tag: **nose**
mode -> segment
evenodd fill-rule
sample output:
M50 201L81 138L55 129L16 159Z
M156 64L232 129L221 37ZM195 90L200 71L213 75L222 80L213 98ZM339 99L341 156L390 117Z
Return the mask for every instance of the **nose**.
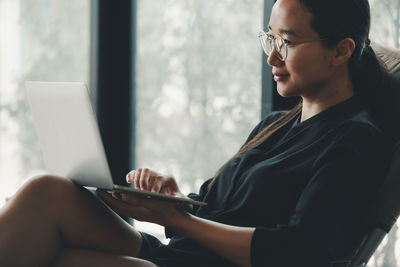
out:
M268 57L267 63L271 66L278 66L284 64L284 62L280 60L280 56L278 52L277 53L276 49L273 49Z

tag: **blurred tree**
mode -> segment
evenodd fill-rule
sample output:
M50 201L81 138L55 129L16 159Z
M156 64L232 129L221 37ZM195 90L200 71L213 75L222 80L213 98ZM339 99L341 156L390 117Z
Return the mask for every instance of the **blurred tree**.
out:
M18 28L20 32L20 43L12 45L20 46L20 54L21 68L14 79L16 87L14 96L1 108L6 111L11 120L16 121L19 127L15 142L18 146L21 167L19 176L24 177L30 171L44 168L39 146L25 94L24 82L28 80L53 81L87 81L89 76L89 21L90 1L73 0L69 1L39 0L19 0L20 16Z
M384 45L388 45L396 48L400 48L400 0L370 0L372 20L371 31L376 39L375 41L379 42Z
M260 119L261 70L261 53L257 37L258 30L262 28L263 1L197 1L181 0L145 1L138 1L138 68L137 74L138 118L137 165L164 169L183 179L179 182L189 191L197 190L197 186L207 178L211 177L219 166L237 151L251 130Z
M400 0L382 0L381 4L384 5L386 10L390 17L390 21L393 23L395 47L400 49Z

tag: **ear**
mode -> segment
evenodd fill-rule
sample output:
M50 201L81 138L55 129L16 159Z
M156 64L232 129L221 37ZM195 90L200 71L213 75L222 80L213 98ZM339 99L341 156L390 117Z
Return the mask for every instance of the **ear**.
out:
M347 63L356 47L354 40L351 38L345 38L338 43L334 49L333 53L332 64L333 66L337 66Z

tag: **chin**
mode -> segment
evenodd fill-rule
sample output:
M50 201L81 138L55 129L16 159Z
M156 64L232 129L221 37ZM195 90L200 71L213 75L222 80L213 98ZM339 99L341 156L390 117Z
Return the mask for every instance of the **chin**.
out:
M285 97L291 97L296 96L298 95L296 91L297 90L292 90L294 89L288 86L282 85L278 83L277 86L277 91L280 96Z

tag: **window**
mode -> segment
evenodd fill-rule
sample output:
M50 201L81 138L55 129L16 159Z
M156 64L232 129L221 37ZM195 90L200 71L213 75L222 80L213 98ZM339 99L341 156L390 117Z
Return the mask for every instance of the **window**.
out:
M137 129L136 166L152 168L156 170L175 175L183 193L197 192L201 184L208 178L212 177L219 167L237 151L244 142L251 130L260 121L261 107L261 74L262 54L257 37L258 32L263 26L263 1L226 1L204 0L200 1L178 0L139 0L137 4L138 31L137 40ZM162 239L163 228L159 227L152 232ZM138 227L144 227L149 224L136 223ZM151 231L147 226L146 231Z
M67 1L45 0L0 0L0 29L2 38L0 40L0 160L0 206L2 206L6 197L12 195L25 179L44 169L44 165L25 96L24 81L28 80L55 81L82 81L87 82L89 77L89 41L90 1L74 0Z
M399 49L400 47L400 1L396 0L369 0L371 9L371 26L370 39L382 45L391 47Z
M371 14L371 28L370 39L382 45L399 49L400 47L400 0L370 0ZM400 232L399 230L400 224L399 220L396 225L394 225L389 234L383 241L369 262L368 266L375 267L381 266L390 267L395 267L400 265Z

